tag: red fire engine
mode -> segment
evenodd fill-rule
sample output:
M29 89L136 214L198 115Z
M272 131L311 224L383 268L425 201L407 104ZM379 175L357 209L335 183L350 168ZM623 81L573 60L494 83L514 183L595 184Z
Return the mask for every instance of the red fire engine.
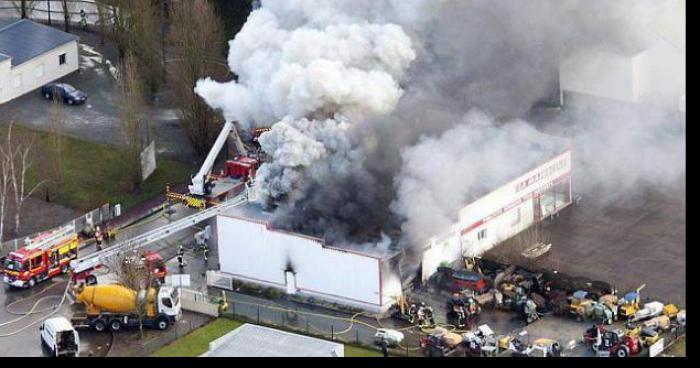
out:
M9 254L4 263L4 273L3 282L11 286L21 288L31 288L36 284L60 274L68 273L70 260L77 258L79 241L77 234L71 226L67 226L58 230L43 233L25 242L25 246Z
M138 257L135 256L124 258L122 262L138 262L139 267L146 267L153 279L163 284L167 275L167 268L164 259L159 253L152 251L145 251ZM71 270L71 281L75 284L84 282L88 285L93 285L97 284L97 275L93 272L104 267L99 258L95 258L87 262L79 265Z

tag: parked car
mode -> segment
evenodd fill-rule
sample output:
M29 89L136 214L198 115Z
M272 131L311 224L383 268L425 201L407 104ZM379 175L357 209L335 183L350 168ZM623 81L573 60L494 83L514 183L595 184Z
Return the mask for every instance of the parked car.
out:
M51 83L42 87L41 92L45 99L50 100L55 98L60 100L69 105L75 105L84 103L88 97L86 93L77 89L70 84L62 83Z
M380 345L385 341L389 347L397 346L403 341L404 337L403 333L395 330L389 329L385 329L381 328L383 329L378 329L374 336L374 340L375 344Z
M53 357L65 356L78 357L80 349L80 341L78 333L67 319L63 317L58 317L45 320L40 326L42 345L48 349Z

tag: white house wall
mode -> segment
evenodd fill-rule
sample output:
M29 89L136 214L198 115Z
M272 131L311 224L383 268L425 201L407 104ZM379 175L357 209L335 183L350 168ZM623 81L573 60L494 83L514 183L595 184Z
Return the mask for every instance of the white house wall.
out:
M13 67L8 70L0 65L0 103L6 102L21 96L69 74L79 69L79 57L77 41L73 41L63 45L47 53L30 60L20 65ZM66 53L66 63L59 66L59 55ZM42 77L37 77L37 69L43 64L44 66L44 73ZM21 86L15 87L14 83L16 76L21 76Z
M394 299L386 294L381 296L383 284L380 273L381 260L370 256L324 247L318 239L301 236L285 232L268 229L265 223L228 216L217 216L217 231L218 247L221 271L241 280L253 282L286 290L287 284L285 271L289 264L295 273L297 292L362 308L374 310L385 309ZM395 293L396 287L400 293L400 283L389 282L387 294Z
M533 200L534 196L550 188L559 180L571 178L571 152L567 151L484 196L460 210L459 221L441 235L431 238L425 246L422 262L422 277L424 281L436 272L441 263L452 263L460 260L463 255L476 256L483 254L494 246L528 228L536 221ZM479 239L478 233L486 229L486 237Z
M11 67L11 62L10 58L0 62L0 104L4 101L3 99L7 90L9 90L9 82L10 82L9 78Z

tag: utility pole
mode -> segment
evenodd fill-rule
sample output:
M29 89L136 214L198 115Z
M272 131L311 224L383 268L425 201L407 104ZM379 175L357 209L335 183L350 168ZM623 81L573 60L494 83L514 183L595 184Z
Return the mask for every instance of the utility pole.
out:
M51 25L52 25L51 12L51 0L47 0L48 14L48 24Z

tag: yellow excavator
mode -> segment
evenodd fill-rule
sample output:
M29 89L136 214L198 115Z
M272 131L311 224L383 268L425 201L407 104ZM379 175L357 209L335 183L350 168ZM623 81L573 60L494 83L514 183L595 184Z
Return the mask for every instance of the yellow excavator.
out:
M640 307L640 293L643 288L647 285L643 284L633 292L630 292L625 295L621 301L621 304L619 308L619 318L625 320L634 317L635 313Z

